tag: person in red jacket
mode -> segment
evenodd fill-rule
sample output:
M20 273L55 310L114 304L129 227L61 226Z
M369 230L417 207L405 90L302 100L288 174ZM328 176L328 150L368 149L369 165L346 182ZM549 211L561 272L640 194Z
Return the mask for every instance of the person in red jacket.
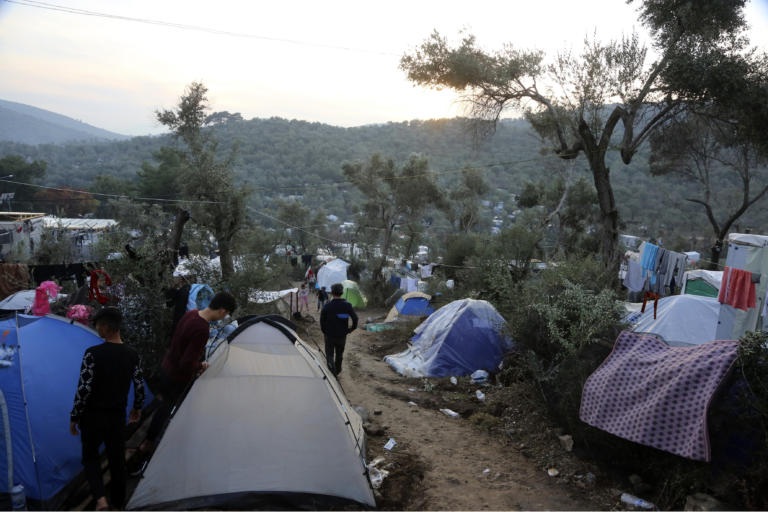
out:
M146 466L147 458L152 452L169 418L174 407L179 405L195 378L207 369L208 363L203 358L206 344L210 335L210 323L221 320L232 314L236 308L236 299L229 292L219 292L213 296L208 306L202 310L193 309L185 313L179 321L173 333L169 347L162 360L157 387L157 397L160 401L160 405L156 411L148 428L146 438L139 447L139 455L136 467L132 468L131 475L140 474Z

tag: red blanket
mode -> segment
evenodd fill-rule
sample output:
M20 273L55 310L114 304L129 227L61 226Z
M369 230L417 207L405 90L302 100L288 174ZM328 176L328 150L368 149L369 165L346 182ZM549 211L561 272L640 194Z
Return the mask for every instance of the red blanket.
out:
M623 331L617 339L612 352L595 372L587 379L583 390L580 414L581 421L623 438L691 459L709 461L711 456L707 426L707 411L712 397L736 359L738 340L714 341L697 346L671 347L655 335Z

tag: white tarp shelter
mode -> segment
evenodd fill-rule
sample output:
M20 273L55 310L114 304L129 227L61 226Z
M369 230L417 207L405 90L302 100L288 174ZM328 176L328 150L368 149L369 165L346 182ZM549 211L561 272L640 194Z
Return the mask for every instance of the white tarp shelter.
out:
M317 274L316 288L319 289L324 286L329 293L330 291L331 285L342 282L348 279L347 274L347 269L350 264L342 259L338 258L326 263L318 269Z
M720 304L716 298L696 295L683 294L664 297L658 300L655 317L653 301L646 302L645 311L641 314L639 310L626 318L630 323L632 331L651 333L661 336L666 342L673 346L698 345L717 339L716 334Z
M680 293L683 294L704 295L717 297L721 285L723 272L721 271L716 271L697 269L693 269L685 272Z
M10 295L1 301L0 302L0 311L29 313L34 302L36 291L34 288L29 290L20 290Z
M765 314L765 301L768 288L768 236L748 234L730 233L727 238L727 253L725 266L735 269L739 269L751 272L757 276L759 281L755 284L756 298L756 307L745 310L738 309L723 303L718 318L717 339L739 339L745 332L758 330L763 327L763 318Z

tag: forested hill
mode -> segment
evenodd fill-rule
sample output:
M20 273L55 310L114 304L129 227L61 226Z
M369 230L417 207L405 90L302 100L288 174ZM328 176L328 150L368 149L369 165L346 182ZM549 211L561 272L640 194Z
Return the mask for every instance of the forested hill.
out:
M129 137L111 132L56 113L19 103L0 100L0 141L16 142L30 144L53 143L63 143L79 141L110 140L121 140Z
M550 180L567 165L573 165L577 174L592 183L584 158L565 162L556 158L523 120L503 120L491 136L475 139L466 120L452 119L413 121L347 128L279 118L229 122L215 128L222 159L235 144L238 152L234 171L253 191L249 202L253 208L270 208L278 198L298 196L306 206L344 215L351 211L350 206L358 196L345 182L341 169L345 162L367 160L375 152L401 163L413 153L424 155L443 186L455 183L465 166L481 169L491 189L486 199L494 203L503 202L508 213L516 208L511 198L528 181ZM47 162L45 185L90 189L96 176L107 175L131 181L144 163L156 165L153 156L161 147L176 144L171 136L154 136L107 142L28 145L0 141L0 156L15 155ZM623 165L617 155L612 155L611 174L625 232L636 234L644 227L649 236L663 231L687 237L695 233L707 235L706 220L701 210L680 198L689 195L683 186L661 178L651 178L647 169L647 154L637 154L630 166ZM747 217L744 222L757 224L760 219Z
M544 165L559 164L556 158L545 158L540 154L542 145L523 120L502 121L495 134L476 143L468 123L460 119L401 122L346 128L302 121L271 118L229 123L215 128L221 158L225 157L233 146L237 148L235 171L245 183L257 190L266 189L272 195L300 195L304 193L321 201L333 200L329 184L338 185L343 179L341 168L345 162L366 160L376 152L402 163L412 154L417 153L426 157L442 183L453 182L465 166L482 167L487 179L505 199L509 191L514 192L527 179L538 179ZM162 146L172 146L176 143L171 136L155 136L108 142L28 145L0 141L0 156L13 154L47 162L46 183L88 189L97 175L109 175L132 181L144 162L156 165L153 156Z

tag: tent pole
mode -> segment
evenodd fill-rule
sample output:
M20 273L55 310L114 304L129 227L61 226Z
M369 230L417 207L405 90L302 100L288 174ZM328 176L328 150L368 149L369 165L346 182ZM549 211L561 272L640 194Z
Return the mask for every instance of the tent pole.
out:
M13 455L11 439L9 415L7 405L3 391L0 388L0 411L2 412L4 433L6 449L6 456L8 471L8 488L10 493L14 486L13 469Z
M23 348L21 332L19 325L19 316L17 312L15 318L17 338L19 370L22 400L23 402L29 441L30 449L38 487L41 493L41 498L44 509L45 507L45 501L43 497L42 481L39 474L39 469L36 456L35 445L32 433L25 387L23 370L22 357Z

